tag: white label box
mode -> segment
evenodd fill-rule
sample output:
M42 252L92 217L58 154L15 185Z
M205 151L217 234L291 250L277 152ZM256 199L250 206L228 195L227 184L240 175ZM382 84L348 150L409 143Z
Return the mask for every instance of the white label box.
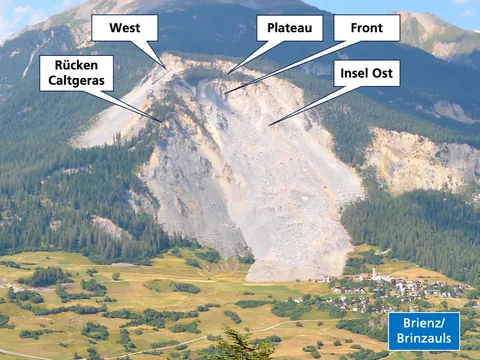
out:
M339 87L355 88L362 87L397 87L401 86L401 79L400 72L401 68L400 64L400 60L334 60L334 86Z
M134 44L157 63L165 69L167 69L150 45L148 41L158 41L158 15L133 15L95 14L91 18L91 27L92 41L99 42L119 42L128 41Z
M56 56L40 55L40 91L45 92L85 92L135 113L146 117L157 122L164 122L104 92L114 91L114 57L98 55L94 56Z
M125 15L103 14L94 14L91 18L91 33L92 41L98 42L105 41L130 41L134 42L151 41L158 41L158 15Z
M262 46L240 63L233 68L229 73L234 71L267 52L284 42L293 41L323 41L323 15L257 15L257 42L267 41Z
M276 43L280 43L286 41L323 41L323 15L257 15L257 41L272 41Z
M401 18L400 14L387 14L385 15L334 15L334 41L396 41L401 41Z
M40 91L84 91L88 92L97 91L114 91L114 60L113 56L54 56L42 55L40 58Z

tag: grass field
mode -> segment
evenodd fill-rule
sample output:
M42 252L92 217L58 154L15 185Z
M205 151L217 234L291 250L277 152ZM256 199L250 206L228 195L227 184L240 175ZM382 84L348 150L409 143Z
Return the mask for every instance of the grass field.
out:
M441 281L447 283L462 283L458 281L453 280L438 272L423 268L411 262L384 257L385 263L378 266L377 267L378 272L382 274L389 275L399 278L403 278L410 280L422 279L430 282L435 281ZM379 251L377 247L365 244L356 246L356 251L353 257L361 257L360 253L370 251L372 250L376 252ZM367 264L367 268L370 272L372 269L372 265Z
M8 288L17 278L31 275L36 267L60 266L72 274L74 283L66 285L68 293L81 292L80 281L91 279L86 270L95 268L98 272L92 277L107 287L108 296L118 301L106 304L110 310L127 308L137 313L149 308L157 310L189 311L208 303L217 303L222 306L199 314L201 334L185 333L173 333L167 328L174 324L169 322L164 330L145 325L129 328L130 336L138 351L151 349L151 343L172 340L183 342L198 340L189 344L187 350L192 351L192 359L196 350L204 349L215 343L207 340L206 335L220 335L225 324L241 330L247 328L251 330L253 338L262 338L273 335L281 336L282 341L277 348L275 357L281 359L309 359L311 355L302 351L303 347L316 344L319 339L326 345L319 351L323 359L335 359L355 351L349 347L354 344L377 351L386 349L386 344L362 335L358 335L336 328L337 319L329 319L328 314L317 310L304 314L301 319L302 327L286 318L277 317L272 313L270 304L254 308L243 309L234 304L239 300L247 299L263 300L301 298L304 294L327 295L332 293L327 284L316 284L309 282L292 282L268 284L247 283L244 279L249 267L242 266L237 270L220 271L218 264L209 264L212 272L185 265L185 259L170 255L153 261L153 266L131 267L120 267L94 265L86 258L77 254L35 252L3 257L0 260L12 260L31 270L0 267L0 297L7 299ZM80 333L88 320L107 326L110 334L108 340L97 340L95 346L103 358L115 358L126 354L123 346L117 343L120 337L120 326L129 320L105 318L99 315L80 315L70 312L46 316L37 316L8 302L0 305L0 312L10 316L10 321L16 324L15 329L0 329L0 349L50 359L72 359L75 352L85 358L91 340ZM99 306L94 299L73 301L63 305L54 288L38 290L46 301L39 306L50 308L75 304ZM40 330L45 328L64 332L41 335L38 340L19 338L20 330ZM193 284L201 290L198 294L174 292L169 284L173 282ZM129 356L135 359L165 359L178 351L171 349L158 356L140 354ZM243 322L237 325L222 312L231 310L237 313ZM409 355L392 354L389 359L414 359ZM13 355L0 355L0 360L21 358ZM452 357L435 357L425 354L424 359L449 359ZM120 271L120 280L112 281L112 274ZM391 271L409 271L402 265ZM189 323L194 319L183 319L177 323ZM342 346L334 346L333 341L341 340ZM135 329L141 329L143 333L135 334ZM346 343L345 339L352 339L354 343ZM316 326L319 320L323 322L323 326ZM182 256L189 257L189 253L183 252ZM255 295L243 295L248 292ZM442 276L436 273L431 276Z

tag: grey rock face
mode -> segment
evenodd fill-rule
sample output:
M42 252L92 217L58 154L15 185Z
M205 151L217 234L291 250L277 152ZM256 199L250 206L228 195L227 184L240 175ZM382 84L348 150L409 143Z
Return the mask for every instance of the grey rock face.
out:
M248 245L257 259L246 279L250 281L275 281L314 278L323 275L341 275L348 252L352 250L348 234L339 222L339 205L362 195L361 181L352 170L336 158L329 147L332 138L319 124L319 120L313 113L301 115L275 127L268 127L269 123L303 106L303 91L288 82L276 79L224 96L225 90L239 84L222 80L201 81L198 85L190 86L179 76L167 86L177 99L175 115L170 117L150 162L143 167L141 176L160 203L158 219L170 231L178 231L196 238L203 243L219 249L226 256L233 255ZM216 65L228 68L232 64L221 63Z
M175 109L164 116L165 123L160 126L161 132L150 160L139 171L139 176L146 184L157 201L154 207L148 199L136 199L132 193L132 205L135 209L152 212L168 232L178 232L198 239L201 243L214 247L227 257L244 252L247 246L251 248L256 259L247 277L248 281L276 281L314 278L323 275L340 275L352 246L348 234L339 222L339 207L363 195L361 180L353 170L336 158L330 148L332 141L330 134L319 125L321 118L314 112L305 113L273 127L267 125L304 105L303 91L287 81L274 78L262 83L225 96L225 91L241 83L218 79L203 80L192 85L184 79L190 68L201 66L224 73L233 67L232 63L221 61L203 63L186 60L170 55L163 55L169 73L156 68L130 93L124 97L125 101L143 109L154 108L146 96L153 91L157 102ZM73 142L80 146L93 146L110 143L115 134L121 134L122 139L127 139L136 134L146 123L145 119L118 112L115 106L99 114L91 129ZM247 70L240 70L246 75L258 77L262 74Z

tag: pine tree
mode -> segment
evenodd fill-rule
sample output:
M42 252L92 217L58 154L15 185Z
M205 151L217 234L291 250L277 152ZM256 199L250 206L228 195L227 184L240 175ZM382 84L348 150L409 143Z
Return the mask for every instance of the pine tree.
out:
M212 355L211 357L207 357L208 360L268 360L272 359L271 355L275 352L274 345L270 342L265 342L258 345L254 345L251 340L251 333L249 332L243 334L225 325L224 330L225 335L228 340L221 340L217 348L223 355Z

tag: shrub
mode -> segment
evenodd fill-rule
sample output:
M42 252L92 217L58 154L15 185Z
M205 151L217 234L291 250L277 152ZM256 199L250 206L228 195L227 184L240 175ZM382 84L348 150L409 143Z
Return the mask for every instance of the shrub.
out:
M200 269L201 269L200 263L195 259L188 258L185 263L189 266L196 267Z
M176 321L187 318L198 318L198 311L183 312L167 311L158 311L151 309L144 310L143 313L135 313L129 310L123 309L105 313L104 316L110 318L130 319L131 321L124 325L122 327L145 325L149 325L153 327L153 331L158 331L158 328L165 328L166 321Z
M86 281L82 279L81 283L82 289L89 291L94 293L94 296L97 296L102 297L106 295L107 291L107 289L105 285L98 283L95 279L91 279L87 281Z
M275 303L271 310L273 314L279 317L288 317L292 320L297 320L305 313L311 311L311 306L304 304L297 304L291 297L285 302L279 302Z
M93 347L91 347L87 349L88 355L88 360L102 360L102 358L98 353L96 349Z
M107 294L102 301L108 303L117 302L117 299L115 298L110 298Z
M215 304L209 303L207 304L198 306L197 309L197 311L202 312L208 312L211 307L220 307L220 305L219 304Z
M250 264L250 265L254 263L255 262L255 258L254 258L253 254L249 254L243 257L240 256L239 258L239 262L243 264Z
M42 296L37 292L32 291L28 290L20 291L16 293L13 290L8 292L8 296L11 301L15 300L22 301L29 301L29 300L36 304L38 304L44 302L44 300Z
M234 312L230 310L225 310L223 314L231 318L232 321L236 324L238 324L242 322L242 321L236 312Z
M65 306L54 308L49 309L36 306L34 306L30 303L24 303L16 302L17 306L18 306L23 310L29 311L33 313L38 316L44 316L62 313L67 312L72 312L76 313L80 315L91 314L95 314L107 311L107 308L105 304L101 305L100 307L86 306L77 305L65 307Z
M278 343L282 342L282 340L279 336L273 335L274 336L269 336L262 339L257 339L253 341L254 346L255 345L259 345L261 344L270 342L271 343Z
M191 284L185 283L179 283L171 282L170 285L173 286L174 290L172 291L177 292L184 292L188 293L197 294L201 291L200 288L197 287Z
M195 255L199 258L206 261L213 263L218 263L220 260L220 254L218 251L211 249L210 249L205 252L196 252Z
M177 324L172 327L168 328L174 333L183 333L187 332L197 334L202 332L198 329L199 320L196 320L191 323L183 324Z
M22 330L19 334L20 338L24 339L28 338L32 338L33 339L38 340L40 336L44 334L59 333L63 333L63 331L54 331L47 329L44 329L40 330Z
M344 329L352 332L356 334L361 334L366 335L370 337L379 341L386 342L388 339L388 331L387 327L379 320L376 321L379 323L377 326L371 326L372 318L360 318L362 319L342 320L337 323L336 327L340 329Z
M95 340L107 340L109 336L108 328L106 326L89 321L87 323L82 330L82 335L91 338Z
M237 301L235 304L243 309L250 308L254 308L262 306L270 303L269 301L259 300L239 300L241 301Z
M92 297L88 294L82 293L68 293L63 287L59 286L56 290L56 294L61 298L62 302L62 303L66 303L71 301L72 300L76 300L89 299Z
M151 347L154 348L161 348L173 346L180 344L179 341L175 340L168 340L170 341L165 341L154 343L151 344Z
M36 268L33 275L27 278L21 278L17 280L20 283L27 285L31 287L45 287L57 284L66 283L72 283L71 274L58 267L49 267L47 268Z
M133 342L130 337L129 332L127 329L121 329L120 332L120 339L116 342L123 345L124 345L125 351L131 351L131 350L136 348L136 346Z
M17 269L21 269L21 266L15 262L10 260L3 261L4 260L0 261L0 265L2 265L8 267Z
M87 274L91 277L93 277L94 274L99 272L97 270L93 268L94 269L89 269L87 270Z
M219 341L223 338L219 335L213 335L209 334L208 336L207 334L207 340L212 341Z

